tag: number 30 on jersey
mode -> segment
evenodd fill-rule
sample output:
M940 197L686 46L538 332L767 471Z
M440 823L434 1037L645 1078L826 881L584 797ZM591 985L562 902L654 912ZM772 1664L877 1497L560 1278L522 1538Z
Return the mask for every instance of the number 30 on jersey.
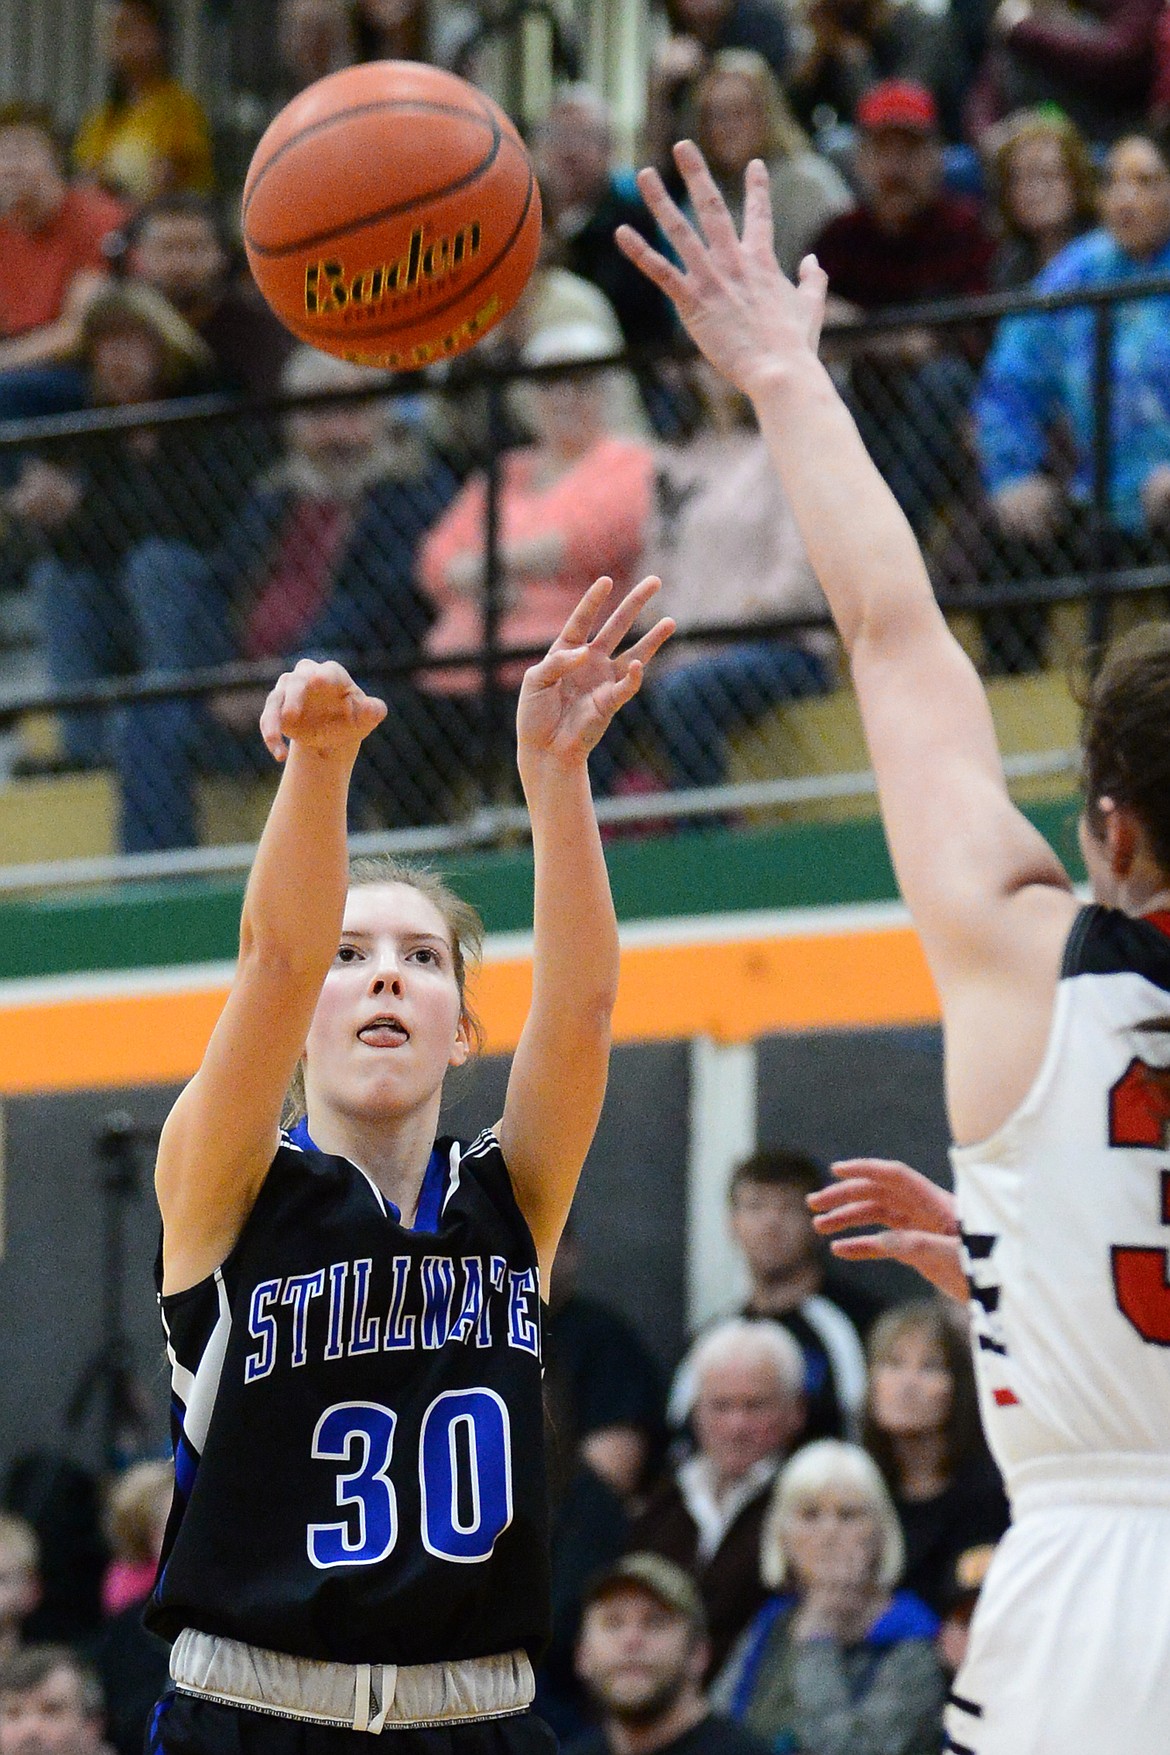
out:
M485 1561L513 1517L509 1418L504 1401L490 1388L446 1391L433 1400L421 1420L417 1463L421 1505L421 1540L426 1551L439 1558L462 1564ZM309 1524L307 1534L308 1558L318 1569L375 1564L388 1558L399 1538L398 1499L390 1473L397 1422L396 1412L376 1402L347 1402L333 1405L322 1414L315 1429L311 1455L318 1460L341 1465L336 1474L336 1503L347 1515L340 1521Z

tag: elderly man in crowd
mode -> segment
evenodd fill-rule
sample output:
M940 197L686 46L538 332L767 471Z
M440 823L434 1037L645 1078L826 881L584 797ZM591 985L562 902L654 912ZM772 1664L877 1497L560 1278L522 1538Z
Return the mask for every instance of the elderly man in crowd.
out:
M663 1478L631 1530L630 1549L660 1553L688 1570L699 1587L709 1624L711 1674L718 1669L736 1637L767 1595L759 1571L760 1535L772 1482L800 1432L805 1419L804 1364L800 1348L789 1333L777 1325L734 1318L714 1326L698 1340L687 1363L695 1394L690 1410L695 1452Z
M103 1699L97 1676L66 1646L32 1645L17 1652L0 1665L0 1755L110 1755L103 1736Z
M598 1713L598 1726L571 1745L569 1755L764 1755L766 1745L730 1720L712 1712L702 1692L702 1678L708 1659L703 1602L687 1572L657 1554L631 1553L596 1578L586 1592L576 1656L577 1668Z

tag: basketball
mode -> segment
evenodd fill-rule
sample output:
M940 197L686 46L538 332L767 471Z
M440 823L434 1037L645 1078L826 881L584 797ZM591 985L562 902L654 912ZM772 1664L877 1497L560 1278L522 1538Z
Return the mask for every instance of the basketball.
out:
M528 154L514 125L489 97L455 75L423 63L384 61L352 66L315 82L295 97L274 119L257 146L246 178L242 207L243 238L251 271L263 295L286 326L303 341L355 363L409 370L462 353L483 337L515 304L536 261L541 223L539 192Z

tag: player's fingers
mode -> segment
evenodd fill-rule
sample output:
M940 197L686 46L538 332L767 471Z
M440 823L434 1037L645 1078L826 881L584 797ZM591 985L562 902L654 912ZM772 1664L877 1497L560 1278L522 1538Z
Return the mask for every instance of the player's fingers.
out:
M844 1178L860 1174L880 1176L901 1174L911 1176L917 1174L903 1161L867 1156L833 1161L830 1165L830 1172L835 1177Z
M674 160L685 181L693 210L702 233L714 256L730 266L739 257L740 241L728 208L712 177L700 149L691 140L682 140L673 147Z
M608 696L605 715L608 720L633 698L640 688L644 672L642 664L637 660L631 659L623 675L607 686Z
M277 761L282 761L287 753L285 739L281 728L286 679L281 677L270 692L260 715L259 728L265 746Z
M892 1240L900 1234L885 1231L849 1238L833 1238L829 1246L834 1256L844 1260L870 1260L899 1259L898 1252Z
M554 645L553 650L562 645L577 647L585 646L589 642L591 634L603 607L613 590L613 578L604 574L594 581L584 593L568 617Z
M798 295L805 304L808 315L810 344L815 351L818 347L824 319L828 286L828 278L815 256L810 254L801 261L798 272Z
M759 159L753 159L747 167L745 175L745 197L743 231L742 235L744 250L756 257L774 260L774 217L767 166Z
M687 275L702 271L706 263L707 247L701 234L684 215L667 191L659 173L651 168L637 173L638 188L660 229L682 264L685 273L675 272L679 290L686 292Z
M675 265L657 251L630 225L622 224L615 231L615 241L623 254L676 305L685 292L685 277Z
M354 717L363 737L367 736L386 718L388 710L387 703L378 697L369 695L359 691L359 697L353 705Z
M813 1226L821 1235L828 1235L840 1230L866 1224L884 1224L892 1215L887 1213L879 1203L871 1199L860 1198L848 1201L830 1211L814 1214L812 1221Z
M833 1211L843 1204L873 1190L874 1185L863 1173L850 1175L837 1182L812 1192L806 1196L806 1203L814 1214Z
M591 643L595 650L611 655L639 618L643 610L660 588L660 580L655 576L647 576L627 592L592 639Z
M553 686L572 670L580 666L589 657L589 646L583 644L571 646L556 646L542 659L532 666L527 673L533 687L544 689Z
M667 617L661 619L639 639L626 655L629 660L636 660L645 666L673 634L676 626L673 618Z

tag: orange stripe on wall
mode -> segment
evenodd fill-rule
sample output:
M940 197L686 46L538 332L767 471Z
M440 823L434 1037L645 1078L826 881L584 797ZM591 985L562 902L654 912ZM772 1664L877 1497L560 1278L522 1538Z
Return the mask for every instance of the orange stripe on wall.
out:
M625 950L613 1033L617 1042L687 1038L704 1033L725 1044L776 1031L906 1024L937 1020L938 1001L915 933L905 926L874 930L719 942L637 946ZM224 999L224 988L56 999L0 1008L0 1095L179 1082L195 1071ZM486 963L476 983L475 1003L486 1024L487 1052L508 1052L515 1046L529 1003L532 967L526 957Z

